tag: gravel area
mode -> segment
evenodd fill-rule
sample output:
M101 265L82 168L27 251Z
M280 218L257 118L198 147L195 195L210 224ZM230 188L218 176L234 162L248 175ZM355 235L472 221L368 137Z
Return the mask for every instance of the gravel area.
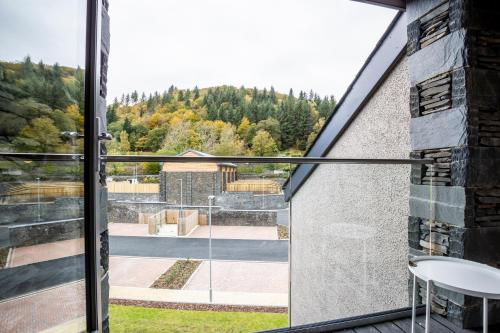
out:
M256 306L246 306L224 305L206 304L184 303L175 303L165 302L147 301L127 300L115 299L110 299L110 304L156 308L184 310L201 311L211 311L234 312L252 312L275 313L288 313L288 307L278 307Z
M191 276L201 263L201 261L187 260L179 260L173 265L152 284L151 288L166 289L180 289L184 286Z

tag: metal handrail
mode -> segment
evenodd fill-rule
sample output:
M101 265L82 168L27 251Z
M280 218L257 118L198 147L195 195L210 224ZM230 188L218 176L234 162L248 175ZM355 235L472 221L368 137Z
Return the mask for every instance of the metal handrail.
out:
M183 163L195 162L198 163L278 163L301 164L407 164L412 165L433 164L435 160L429 159L376 159L354 158L339 158L317 157L266 157L232 156L199 156L193 157L161 155L107 155L101 157L104 162L160 162ZM15 159L35 161L75 161L84 159L84 155L80 154L55 154L33 153L0 153L0 160L8 160Z

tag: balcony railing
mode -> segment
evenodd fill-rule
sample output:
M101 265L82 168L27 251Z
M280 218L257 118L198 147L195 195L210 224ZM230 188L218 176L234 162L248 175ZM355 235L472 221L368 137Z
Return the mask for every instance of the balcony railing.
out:
M288 313L288 325L303 325L404 308L410 304L409 278L407 268L408 256L429 253L447 255L446 245L438 234L443 231L434 222L432 184L423 185L414 181L417 174L434 161L427 159L382 159L310 157L190 157L148 155L102 156L112 182L143 183L158 182L158 193L108 193L107 216L109 234L110 302L136 300L165 302L240 306ZM85 315L83 307L74 301L86 299L77 293L84 293L83 202L86 198L76 194L51 196L41 191L27 201L8 189L24 184L56 184L62 180L82 184L81 154L46 154L0 153L3 174L1 183L0 246L5 254L0 279L11 287L0 292L0 313L20 312L27 294L35 304L51 299L55 307L74 306L76 310L58 322L77 319ZM227 191L227 184L238 179L279 183L280 193ZM237 172L234 179L224 174L222 169L199 168L190 170L170 172L162 166L171 164L186 165L234 164ZM157 176L146 171L145 162L162 163ZM308 175L295 184L296 173L303 172L301 165L307 166ZM187 278L177 281L171 270L186 273ZM409 202L415 202L417 211L411 211ZM52 295L47 288L61 291Z

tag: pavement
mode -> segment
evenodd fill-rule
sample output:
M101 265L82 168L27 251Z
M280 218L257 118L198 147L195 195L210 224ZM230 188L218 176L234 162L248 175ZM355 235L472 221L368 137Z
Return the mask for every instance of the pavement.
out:
M114 286L137 287L141 287L148 288L165 272L175 263L176 259L152 258L128 257L114 256L110 256L110 270L109 268L110 285Z
M288 263L263 262L212 261L212 289L216 291L229 292L269 293L282 293L286 294L288 291ZM183 290L209 290L209 278L210 270L208 261L204 261L194 273L183 288Z
M183 290L156 289L150 288L123 287L110 286L110 299L117 299L166 302L181 303L189 303L206 304L210 303L208 290L203 291ZM284 307L288 306L288 297L287 293L259 293L237 292L231 292L213 291L213 300L212 304L231 305L269 306L275 306Z
M244 239L267 240L278 240L277 227L255 226L212 226L212 238L225 239ZM160 235L150 235L148 232L148 224L123 223L110 223L108 227L109 229L109 234L113 236L153 236L151 237L163 236L176 237L177 225L173 224L169 225L164 225L165 229ZM199 225L190 233L185 237L194 238L209 238L209 226L203 225Z
M86 310L85 303L85 285L83 281L78 281L43 290L30 294L0 302L0 332L4 333L39 332L59 332L80 331L85 329L85 314Z
M175 260L159 258L147 258L110 256L110 283L111 289L110 298L149 301L158 301L180 303L197 303L202 304L209 303L209 279L210 269L208 261L203 261L181 290L155 289L149 288L157 278L171 267ZM212 261L212 280L213 304L250 305L257 306L287 306L288 298L288 263L260 262Z
M74 256L84 253L84 238L78 238L77 239L73 239L54 242L35 245L22 247L13 248L6 267L14 267L26 265L38 262L46 261L65 257Z
M110 255L150 257L176 258L209 259L209 239L203 238L153 237L141 237L109 236L110 251ZM224 239L212 239L212 259L219 260L258 261L288 262L288 240L246 240Z
M108 226L109 235L132 236L149 236L148 228L148 224L126 223L109 223Z

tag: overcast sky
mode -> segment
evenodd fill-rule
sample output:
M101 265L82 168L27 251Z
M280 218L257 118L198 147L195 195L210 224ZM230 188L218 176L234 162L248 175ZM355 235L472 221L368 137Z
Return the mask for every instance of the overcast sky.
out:
M86 1L78 0L0 0L0 60L13 61L20 61L29 54L34 62L42 60L47 64L53 64L57 62L63 65L84 67L85 61L85 15Z
M272 85L279 91L287 93L290 87L295 91L312 89L323 95L334 94L338 99L349 85L396 13L396 11L346 0L121 0L110 1L111 29L111 51L109 67L109 98L134 90L150 92L166 90L171 83L181 88L206 87L225 84L229 85L268 88Z
M203 87L227 85L268 88L272 85L278 91L287 93L290 87L295 91L312 89L322 95L334 95L340 98L395 15L396 11L346 0L110 0L111 32L111 50L108 79L108 100L134 90L147 93L165 90L172 84L181 88ZM14 61L30 54L34 61L42 60L48 64L58 62L63 65L74 66L84 64L84 28L85 0L0 0L0 59Z

